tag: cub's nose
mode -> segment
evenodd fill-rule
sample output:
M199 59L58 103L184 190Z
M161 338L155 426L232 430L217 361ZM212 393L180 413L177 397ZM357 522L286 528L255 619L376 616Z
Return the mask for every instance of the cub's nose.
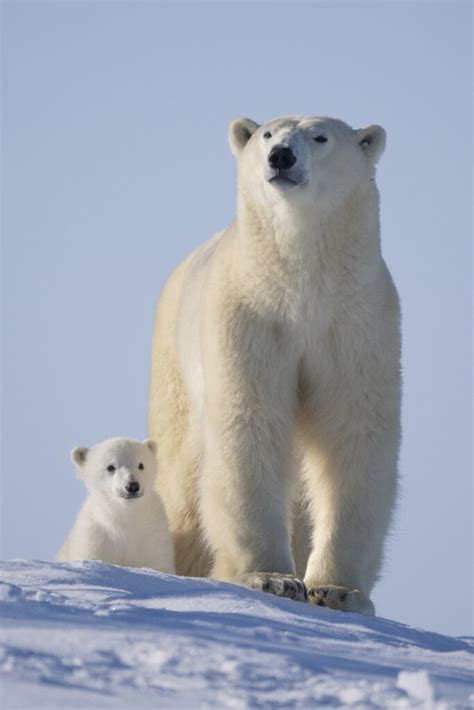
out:
M296 158L290 148L280 145L275 145L271 150L268 157L268 161L271 167L275 169L284 170L291 168L296 162Z
M129 493L134 494L138 492L140 488L140 484L137 482L131 482L127 484L126 483L125 490Z

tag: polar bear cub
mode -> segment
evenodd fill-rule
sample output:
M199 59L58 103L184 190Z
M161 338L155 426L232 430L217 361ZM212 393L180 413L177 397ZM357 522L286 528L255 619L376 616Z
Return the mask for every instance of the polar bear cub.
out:
M168 573L175 573L173 548L164 505L153 484L156 476L156 442L150 439L143 441L125 438L112 438L88 448L80 447L73 449L71 457L76 467L77 474L87 487L88 496L67 539L57 555L57 561L67 561L89 559L130 567L148 567Z

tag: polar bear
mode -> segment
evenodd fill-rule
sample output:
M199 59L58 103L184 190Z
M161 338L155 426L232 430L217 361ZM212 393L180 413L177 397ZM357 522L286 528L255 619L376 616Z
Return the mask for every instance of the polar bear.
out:
M260 125L244 117L229 125L230 146L238 165L237 208L234 223L191 254L170 276L159 299L154 333L148 434L158 441L160 478L157 484L169 516L179 574L210 576L297 599L306 599L325 607L374 614L370 593L378 577L397 492L397 463L400 435L400 316L397 292L381 254L378 193L374 169L385 145L385 130L376 124L355 130L341 120L323 117L288 116Z
M169 573L175 572L173 547L163 502L154 488L156 473L156 443L150 439L143 441L125 438L111 438L90 448L80 447L73 449L71 457L76 467L78 477L84 482L88 490L88 496L76 519L75 524L56 558L60 561L86 560L99 560L112 564L130 567L147 567Z

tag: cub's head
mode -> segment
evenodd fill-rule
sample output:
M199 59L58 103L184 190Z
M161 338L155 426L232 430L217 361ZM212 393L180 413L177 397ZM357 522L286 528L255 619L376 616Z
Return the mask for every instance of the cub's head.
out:
M262 126L247 118L239 118L232 122L229 128L229 140L232 151L238 160L239 188L247 194L253 202L272 204L283 201L300 205L306 202L321 209L334 207L359 185L370 180L374 177L376 163L385 148L386 133L381 126L372 125L356 130L338 119L319 117L289 116L272 120Z
M153 483L156 475L156 444L152 439L147 439L142 442L137 440L124 438L112 438L88 448L84 447L74 448L71 453L71 457L76 467L78 477L83 481L90 492L95 495L100 495L111 501L131 502L142 497L148 490L152 490Z

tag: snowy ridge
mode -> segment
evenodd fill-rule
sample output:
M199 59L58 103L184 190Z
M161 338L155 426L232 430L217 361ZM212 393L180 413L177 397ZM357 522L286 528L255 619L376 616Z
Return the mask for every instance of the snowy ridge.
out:
M473 674L474 639L446 637L382 619L340 613L209 580L187 579L154 572L116 567L97 562L65 563L14 561L1 564L0 590L1 626L0 662L3 710L110 708L309 708L322 706L364 708L469 708L474 699Z

